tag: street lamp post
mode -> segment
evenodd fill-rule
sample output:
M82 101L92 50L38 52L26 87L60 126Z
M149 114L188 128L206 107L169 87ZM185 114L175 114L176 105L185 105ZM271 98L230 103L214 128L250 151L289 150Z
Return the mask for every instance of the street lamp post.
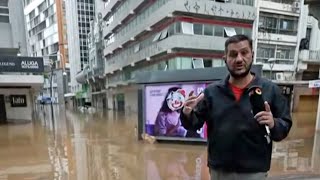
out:
M270 77L269 77L271 81L273 78L273 69L276 59L274 58L269 58L268 61L270 68Z
M53 85L53 72L55 63L56 62L52 61L51 66L51 73L50 88L50 94L51 102L50 100L51 106L51 117L53 122L54 117L53 104L52 100L53 94L53 90L52 85L53 87L52 83Z
M53 103L53 74L56 63L56 60L50 59L51 72L50 85L50 101L51 111L51 115L52 121L54 120L54 116ZM46 57L56 57L57 54L58 55L62 58L62 55L59 53L58 53L55 55L46 55ZM65 72L65 71L63 68L64 72L63 75Z

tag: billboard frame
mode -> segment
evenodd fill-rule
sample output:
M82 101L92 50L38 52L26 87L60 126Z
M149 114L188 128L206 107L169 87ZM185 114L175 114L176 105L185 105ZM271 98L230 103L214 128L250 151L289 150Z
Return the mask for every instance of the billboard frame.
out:
M145 101L146 103L145 90L146 86L155 85L168 85L177 83L181 84L204 83L210 83L224 79L228 75L228 71L226 67L216 67L212 68L197 69L177 70L164 71L144 72L138 72L136 75L136 82L139 86L138 93L138 132L137 130L138 136L138 140L142 139L141 135L146 133L145 125L146 121L146 106ZM202 142L204 143L208 141L206 139L194 138L171 137L159 136L155 136L156 140L161 141L191 142ZM262 65L252 65L251 71L255 73L256 75L261 76L262 72Z

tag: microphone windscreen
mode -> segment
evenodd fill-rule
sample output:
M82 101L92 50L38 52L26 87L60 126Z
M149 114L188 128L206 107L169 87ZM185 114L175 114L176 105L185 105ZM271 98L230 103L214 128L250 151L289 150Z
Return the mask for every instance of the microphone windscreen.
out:
M263 100L262 92L261 88L257 87L254 87L249 89L249 97L253 115L255 115L260 112L263 111L265 111L264 98Z

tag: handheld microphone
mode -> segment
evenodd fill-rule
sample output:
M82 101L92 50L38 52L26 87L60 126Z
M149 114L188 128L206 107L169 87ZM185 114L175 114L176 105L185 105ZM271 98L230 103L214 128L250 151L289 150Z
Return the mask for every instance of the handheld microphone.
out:
M265 111L265 106L264 102L265 102L262 95L262 89L259 87L253 87L249 89L249 95L250 103L252 108L252 112L254 116L258 113L262 111ZM268 143L270 143L270 130L268 125L265 125L265 127L267 134L266 138L267 138Z

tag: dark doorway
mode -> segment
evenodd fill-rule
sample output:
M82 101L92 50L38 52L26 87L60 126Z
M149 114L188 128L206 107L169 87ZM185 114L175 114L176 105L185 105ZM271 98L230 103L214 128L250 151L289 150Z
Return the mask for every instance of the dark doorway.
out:
M116 98L117 102L117 110L120 111L125 111L125 98L124 94L117 94Z
M0 95L0 123L6 123L7 121L6 111L5 104L5 99L4 95Z

